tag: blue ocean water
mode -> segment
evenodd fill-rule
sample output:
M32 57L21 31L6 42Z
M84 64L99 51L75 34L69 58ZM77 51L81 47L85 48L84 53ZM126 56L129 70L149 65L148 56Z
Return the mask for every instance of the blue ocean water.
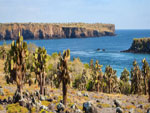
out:
M145 57L150 64L150 54L140 54L126 53L122 53L119 51L126 50L131 46L133 38L150 37L150 30L116 30L116 36L110 36L93 38L67 39L62 39L42 40L26 40L29 44L30 42L42 47L43 45L47 50L48 54L52 54L54 52L59 52L59 51L63 52L64 49L68 49L68 47L71 51L71 59L73 59L73 57L79 57L83 63L89 63L92 58L95 62L95 60L99 60L99 63L103 65L103 71L105 71L106 64L107 65L111 65L116 71L117 69L117 76L120 76L121 73L125 67L129 70L131 69L133 61L136 59L141 67L142 65L141 61ZM96 51L97 48L104 49L105 49L105 52L101 51ZM2 45L4 41L0 41L0 45ZM6 41L6 43L10 43L12 41Z

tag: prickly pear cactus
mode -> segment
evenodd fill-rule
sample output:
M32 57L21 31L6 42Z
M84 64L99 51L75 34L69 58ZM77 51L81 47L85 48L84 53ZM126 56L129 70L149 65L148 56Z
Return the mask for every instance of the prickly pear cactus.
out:
M13 41L12 40L11 47L11 48L8 53L7 56L4 69L8 79L11 81L9 82L16 82L17 84L18 89L21 93L21 89L22 89L25 77L25 74L27 69L27 65L29 52L28 53L27 43L23 41L23 36L20 35L20 32L19 34L19 38L15 41L17 42Z
M34 55L34 59L33 66L32 66L34 71L36 75L36 78L40 86L40 93L43 94L44 94L45 82L46 75L47 65L48 58L46 49L43 47L44 48L38 47L40 48L36 49L35 53L32 55Z
M70 50L69 49L65 51L64 51L62 56L60 58L60 62L58 64L58 79L60 84L62 82L63 96L63 102L66 106L67 94L67 84L70 84L70 77L68 67L68 62L70 59Z

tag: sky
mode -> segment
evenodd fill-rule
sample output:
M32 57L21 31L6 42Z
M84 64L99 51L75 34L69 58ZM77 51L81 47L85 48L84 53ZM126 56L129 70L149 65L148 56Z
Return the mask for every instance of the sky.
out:
M47 23L62 23L75 22L96 23L108 23L115 24L117 30L118 29L150 29L150 0L0 0L0 23L5 23L22 22L26 23L26 22Z

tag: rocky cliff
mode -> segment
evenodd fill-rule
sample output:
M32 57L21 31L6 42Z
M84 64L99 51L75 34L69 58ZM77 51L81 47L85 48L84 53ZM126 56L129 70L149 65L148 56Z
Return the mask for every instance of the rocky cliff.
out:
M131 46L128 50L123 51L121 52L126 52L139 53L150 53L150 38L139 38L137 39L136 37L133 41L132 45Z
M98 23L94 24L78 23L73 23L65 24L67 23L57 24L50 24L44 23L46 24L40 23L12 23L8 24L4 23L6 24L0 24L0 40L12 40L17 38L19 30L20 30L25 40L26 39L47 39L64 38L77 38L94 37L107 36L111 36L115 34L115 25L111 24L102 24Z

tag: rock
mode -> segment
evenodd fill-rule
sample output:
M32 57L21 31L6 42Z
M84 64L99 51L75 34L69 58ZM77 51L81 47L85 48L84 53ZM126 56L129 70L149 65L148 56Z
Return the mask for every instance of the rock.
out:
M23 34L24 39L49 39L66 38L80 38L93 37L110 36L114 35L115 33L115 25L111 24L85 24L85 23L81 25L82 24L75 25L74 23L66 26L66 24L43 24L37 23L39 24L33 23L23 23L25 24L19 23L11 23L9 24L1 24L0 35L0 40L13 40L17 39L16 37L18 34L19 28L22 32L22 36ZM78 26L80 25L80 27ZM90 27L91 26L93 27Z
M35 93L36 96L39 97L40 97L40 94L38 90L36 90Z
M58 97L56 96L53 97L54 100L58 100Z
M36 101L34 97L33 96L32 99L32 103L34 103L35 105Z
M52 102L54 100L50 98L51 99L47 99L47 101Z
M115 99L114 102L114 103L116 106L117 107L121 107L121 102L119 100Z
M40 96L40 100L42 101L46 100L45 96L41 95Z
M12 104L13 100L9 95L8 100L8 104Z
M123 109L122 109L119 107L116 108L116 113L123 113Z
M84 93L83 96L88 97L89 97L88 93Z
M20 107L21 106L26 107L27 105L24 99L23 99L19 100Z
M3 88L0 88L0 96L4 96L4 93Z
M143 105L141 104L136 107L142 109L143 109Z
M147 111L147 113L150 113L150 107Z
M129 110L129 113L134 113L134 109L133 108Z
M86 113L98 113L98 111L96 107L90 102L87 102L83 103L83 111Z
M77 109L77 108L76 104L74 104L70 107L73 109Z
M54 111L55 111L55 105L53 104L49 104L48 107L49 110Z
M4 99L2 103L5 104L9 103L8 102L7 99Z
M47 107L43 105L42 106L41 104L40 109L48 110L48 107Z
M96 106L99 108L104 108L99 104Z
M26 106L28 110L31 110L32 108L32 104L31 103L27 103Z
M98 48L97 49L96 51L100 51L102 49Z
M13 102L15 103L19 101L20 99L21 101L21 94L17 91L16 91L13 97Z
M102 51L105 51L105 49L102 49Z
M135 105L135 102L131 102L131 104Z
M98 99L96 99L96 102L99 103L101 101Z
M62 103L59 103L57 106L57 108L58 112L63 111L64 111L65 107Z
M77 96L82 96L82 93L78 91L77 94Z

